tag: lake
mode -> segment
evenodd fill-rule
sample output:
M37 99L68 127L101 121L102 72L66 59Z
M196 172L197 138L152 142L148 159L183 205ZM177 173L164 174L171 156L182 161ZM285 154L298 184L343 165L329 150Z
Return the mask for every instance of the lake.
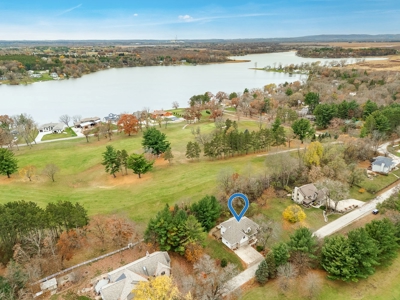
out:
M56 81L41 82L28 85L11 86L7 85L0 85L0 114L14 115L21 113L30 114L40 124L50 122L58 122L58 117L64 114L86 117L98 116L102 118L110 113L134 112L148 106L151 110L172 108L172 101L178 101L181 107L187 106L188 101L191 96L209 91L215 94L219 91L230 92L241 92L246 88L261 88L268 83L276 83L293 82L297 80L306 79L306 75L295 74L291 75L280 73L251 70L257 62L258 68L281 63L283 65L319 61L329 61L333 59L321 59L303 58L296 56L294 52L285 52L281 53L257 54L231 58L241 60L245 59L252 61L244 63L231 63L190 66L164 66L111 69L86 75L81 78Z

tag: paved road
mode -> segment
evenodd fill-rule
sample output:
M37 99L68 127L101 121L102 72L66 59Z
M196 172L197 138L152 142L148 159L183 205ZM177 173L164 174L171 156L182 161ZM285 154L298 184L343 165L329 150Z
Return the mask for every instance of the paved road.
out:
M326 225L322 227L318 230L314 232L314 235L319 238L323 238L332 234L338 231L354 222L358 220L366 215L371 214L373 209L375 209L377 204L382 202L386 200L391 196L393 192L400 188L400 183L394 187L384 192L372 200L365 204L359 208L349 213Z
M381 203L389 198L396 189L400 189L400 183L394 187L384 192L372 200L366 203L359 208L351 212L328 224L322 227L313 234L319 238L323 238L332 234L338 231L354 222L358 220L366 215L371 214L373 209L375 209L377 204ZM398 164L400 163L400 158L392 154L387 151L387 147L392 143L390 141L379 146L378 152L385 154L391 158ZM400 139L395 141L397 142L400 141Z
M234 291L251 280L255 277L255 273L258 267L259 263L258 263L242 272L227 282L226 287L226 291L224 292L224 296Z

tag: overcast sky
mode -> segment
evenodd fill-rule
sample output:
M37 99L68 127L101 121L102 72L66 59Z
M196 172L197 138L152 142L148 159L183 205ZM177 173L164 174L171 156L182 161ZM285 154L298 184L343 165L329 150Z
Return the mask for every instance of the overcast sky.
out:
M221 38L255 38L288 37L322 34L367 34L400 33L400 0L302 0L262 1L256 0L249 2L232 0L212 1L190 1L186 0L158 1L124 1L74 0L70 1L26 0L0 1L0 40L109 39L176 39L198 39Z

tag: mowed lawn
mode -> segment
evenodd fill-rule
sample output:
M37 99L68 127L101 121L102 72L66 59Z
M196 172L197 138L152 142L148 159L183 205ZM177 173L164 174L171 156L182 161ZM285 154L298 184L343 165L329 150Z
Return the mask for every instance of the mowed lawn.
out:
M169 124L167 129L162 128L171 144L173 153L175 157L171 165L161 158L157 160L153 171L145 175L140 179L130 171L128 176L122 176L119 172L115 179L110 175L106 174L101 164L102 155L107 145L111 145L118 149L125 149L130 153L142 153L141 132L135 136L129 137L122 134L116 134L111 141L104 139L99 141L93 136L88 144L85 138L36 145L32 148L22 147L15 152L20 166L33 165L37 167L39 175L30 182L17 174L13 175L11 180L4 176L0 177L0 203L18 200L34 201L43 207L48 203L60 200L67 200L83 204L88 210L90 215L117 212L122 212L134 220L145 222L149 219L167 203L171 205L183 201L196 201L208 194L215 194L217 190L217 175L223 169L228 167L239 173L249 169L249 164L254 172L258 172L264 169L264 158L251 155L213 161L203 156L199 161L190 161L185 158L186 143L195 139L190 130L200 125L202 133L211 132L215 127L214 123L205 122L198 125L190 125L183 129L185 123ZM39 173L47 163L55 163L61 170L54 183ZM240 126L241 130L247 129L252 130L257 128L257 122L243 122Z

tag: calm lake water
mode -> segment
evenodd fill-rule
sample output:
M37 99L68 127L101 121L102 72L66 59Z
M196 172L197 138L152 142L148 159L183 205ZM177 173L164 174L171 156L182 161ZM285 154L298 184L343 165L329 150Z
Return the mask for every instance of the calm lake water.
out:
M172 101L178 101L181 107L187 106L188 101L191 96L209 91L215 94L219 91L230 92L241 92L246 88L261 88L265 85L271 83L277 84L286 82L291 82L302 79L306 79L305 75L294 75L252 70L257 62L258 67L272 66L276 65L298 64L302 62L327 61L332 60L302 58L296 56L294 52L286 52L282 53L259 54L236 57L232 59L240 59L252 60L247 63L233 63L191 66L165 66L111 69L83 76L82 78L57 81L42 82L29 85L10 86L6 85L0 85L0 114L14 115L21 113L28 113L40 124L48 122L57 122L60 115L66 114L86 117L97 116L102 118L110 113L133 112L148 106L151 110L172 108Z

